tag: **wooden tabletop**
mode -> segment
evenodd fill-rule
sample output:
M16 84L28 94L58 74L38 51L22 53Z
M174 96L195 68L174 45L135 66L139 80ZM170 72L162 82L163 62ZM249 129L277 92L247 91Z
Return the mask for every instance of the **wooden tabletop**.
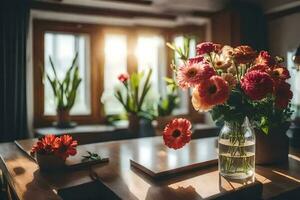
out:
M153 199L157 200L164 199L203 199L215 197L233 191L239 190L241 186L249 184L251 182L235 182L227 180L219 176L217 166L213 166L203 169L196 170L176 176L169 177L161 180L154 180L134 168L131 167L129 160L141 157L152 162L148 155L154 155L158 153L172 151L164 148L161 136L152 138L148 138L128 140L82 145L78 147L78 151L83 152L87 150L98 153L101 155L110 159L109 163L96 165L91 168L78 170L68 171L46 174L40 172L36 163L32 160L13 143L4 143L0 145L0 149L1 159L0 166L3 173L13 189L17 197L22 200L42 199L62 199L59 195L73 199L80 199L79 195L95 195L100 191L104 192L106 196L110 196L110 199L145 199L149 200ZM273 197L292 191L298 191L300 187L300 154L296 154L290 155L288 164L281 166L256 166L256 180L263 184L263 191L262 198L267 199ZM205 153L206 145L212 145L216 138L194 139L190 144L186 146L182 149L182 155L188 159L199 154ZM22 142L26 144L28 149L36 140L27 140ZM170 163L173 164L177 161L170 158Z

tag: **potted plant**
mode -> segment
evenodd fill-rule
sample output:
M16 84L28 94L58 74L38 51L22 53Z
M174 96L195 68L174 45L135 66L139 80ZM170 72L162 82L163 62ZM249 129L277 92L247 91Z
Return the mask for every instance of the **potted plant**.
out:
M68 135L63 135L59 137L52 135L47 135L42 138L40 138L38 142L33 146L30 153L34 156L35 154L37 162L39 166L40 170L45 171L57 170L63 168L65 164L66 159L70 156L74 156L77 152L76 148L78 144L76 140L72 140L74 139L70 136Z
M219 171L222 176L237 179L244 179L249 177L253 177L255 169L255 157L258 158L262 155L269 159L262 159L260 163L272 163L281 162L287 160L288 150L286 131L289 126L291 113L290 102L292 95L287 79L290 77L289 72L282 64L282 59L278 57L272 57L267 51L262 51L258 53L249 46L239 46L234 48L229 46L224 46L210 42L205 42L197 45L197 55L193 58L187 58L185 54L186 50L182 50L170 44L167 45L175 50L183 61L185 65L174 68L178 84L182 89L192 88L192 104L197 111L209 111L215 121L219 124L224 124L218 139L219 145ZM190 133L187 131L190 123L180 120L167 125L164 134L165 143L170 147L180 148L189 141ZM281 149L277 148L276 144L285 143L285 145L280 145ZM279 156L271 157L280 152L285 152ZM254 132L254 128L260 131ZM265 137L264 141L260 136ZM254 139L256 134L257 140Z
M163 129L166 125L172 118L172 112L179 106L178 87L174 79L168 78L166 76L165 80L167 85L167 93L165 97L161 97L159 100L157 107L157 111L158 115L157 120L158 124L157 125L158 130L163 130Z
M74 123L71 123L70 116L70 111L74 104L76 99L77 91L82 79L80 78L79 73L79 69L77 63L78 52L76 54L69 69L67 71L63 80L59 79L54 65L52 60L50 56L49 57L51 68L54 76L51 79L51 76L48 72L46 75L47 79L49 82L53 91L54 96L56 105L57 119L57 124L56 122L57 127L62 128L68 128L74 126Z
M150 69L146 74L144 78L145 73L143 72L137 73L133 73L129 76L128 74L121 74L118 78L124 87L125 89L125 93L120 89L115 90L115 96L122 105L127 113L129 124L129 130L133 133L138 134L139 132L141 122L140 119L142 118L151 119L152 114L145 110L145 99L151 88L150 78L151 79L152 70Z

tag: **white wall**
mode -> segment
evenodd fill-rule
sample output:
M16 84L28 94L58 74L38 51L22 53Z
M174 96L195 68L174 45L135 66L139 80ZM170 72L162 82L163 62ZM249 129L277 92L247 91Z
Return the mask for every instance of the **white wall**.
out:
M292 61L292 57L293 53L290 53L288 58L287 55L288 51L294 51L300 44L300 12L295 14L289 15L269 22L269 45L272 55L279 55L284 57L286 65L289 69L291 73L291 79L289 79L291 86L292 90L294 93L292 103L296 104L300 104L300 74L295 71L292 67L294 66Z
M269 37L269 45L271 53L275 55L280 55L285 57L286 58L287 51L295 49L300 45L300 13L294 13L296 14L289 15L284 17L269 21L268 33Z

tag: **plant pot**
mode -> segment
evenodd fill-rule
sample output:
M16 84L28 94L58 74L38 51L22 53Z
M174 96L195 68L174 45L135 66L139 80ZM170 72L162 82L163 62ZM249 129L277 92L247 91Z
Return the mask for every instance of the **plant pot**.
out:
M264 165L284 163L288 161L289 145L289 140L287 135L286 134L286 130L271 130L268 135L267 135L260 130L256 130L256 160L256 164Z
M71 122L70 115L70 110L66 109L57 109L57 122L53 124L59 128L72 128L76 126L76 123L75 122Z
M59 157L54 155L50 155L36 154L36 156L37 162L41 171L52 171L62 169L65 165L65 160Z
M134 134L138 135L140 128L140 118L135 114L129 114L128 118L129 122L128 128L131 133Z
M128 117L129 122L129 126L128 128L130 133L136 137L146 137L155 136L155 131L151 120L139 118L137 115L131 114Z

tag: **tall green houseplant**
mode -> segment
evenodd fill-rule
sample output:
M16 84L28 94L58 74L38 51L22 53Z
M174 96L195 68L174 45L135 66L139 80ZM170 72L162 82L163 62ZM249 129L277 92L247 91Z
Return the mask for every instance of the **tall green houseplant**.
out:
M55 100L57 113L57 120L58 126L68 126L70 122L70 120L69 113L75 102L78 88L82 80L79 75L79 70L77 62L78 54L77 52L71 64L71 65L67 71L63 80L59 80L55 66L51 57L49 55L49 59L51 67L53 73L53 77L48 73L46 73L47 80L48 80L52 88Z
M129 122L129 129L133 132L138 132L139 128L140 118L148 119L153 117L150 116L149 110L145 109L145 99L151 88L151 82L152 68L145 74L144 72L136 73L132 73L130 76L126 74L121 74L118 78L122 83L125 89L125 92L123 92L119 89L115 91L115 96L122 105L126 111L128 116Z

